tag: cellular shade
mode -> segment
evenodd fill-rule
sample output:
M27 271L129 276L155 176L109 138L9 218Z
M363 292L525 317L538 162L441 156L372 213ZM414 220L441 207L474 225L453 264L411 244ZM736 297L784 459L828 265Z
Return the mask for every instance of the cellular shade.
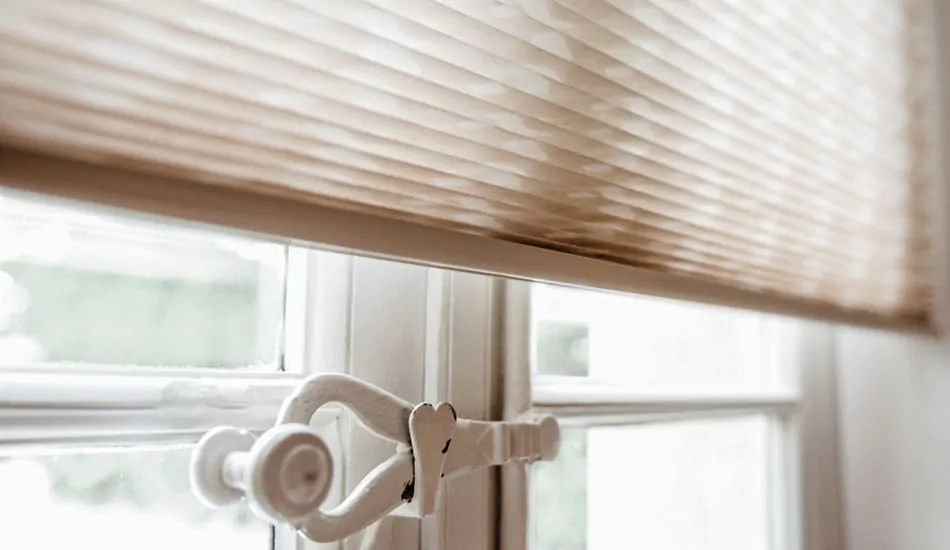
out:
M926 189L931 179L929 5L923 0L752 2L744 0L302 1L169 0L160 2L6 0L0 8L0 184L231 226L353 251L510 276L654 294L851 322L908 328L929 327L933 315Z

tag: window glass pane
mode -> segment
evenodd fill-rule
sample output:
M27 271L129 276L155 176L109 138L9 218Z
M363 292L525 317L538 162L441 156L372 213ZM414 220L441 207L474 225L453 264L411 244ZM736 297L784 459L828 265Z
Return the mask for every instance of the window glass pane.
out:
M612 550L618 548L641 548L653 550L761 550L768 547L768 432L771 420L763 415L739 418L584 429L564 429L559 459L550 463L540 462L532 467L531 549L536 550Z
M705 391L746 389L752 391L784 383L777 365L774 332L777 319L758 313L637 296L628 296L534 284L532 300L535 346L535 373L546 375L588 376L594 379L626 385L638 391Z
M103 214L100 210L16 199L0 195L0 365L19 365L46 362L80 362L113 364L273 369L277 366L283 303L285 250L283 246L243 239L213 231L179 227L138 218Z
M587 324L569 321L547 320L542 319L537 322L535 327L536 339L536 370L540 373L544 374L570 376L588 376L588 362L589 330Z
M270 547L270 527L256 519L244 504L213 510L200 504L191 493L188 480L189 448L167 450L84 453L37 457L0 457L0 514L5 526L0 535L0 548L7 550L57 550L86 548L100 550L204 550L212 548L226 548L230 550L265 550Z
M581 550L587 548L587 517L588 513L587 494L587 430L583 428L567 428L561 427L559 455L555 461L534 463L531 472L531 502L530 549L535 550Z

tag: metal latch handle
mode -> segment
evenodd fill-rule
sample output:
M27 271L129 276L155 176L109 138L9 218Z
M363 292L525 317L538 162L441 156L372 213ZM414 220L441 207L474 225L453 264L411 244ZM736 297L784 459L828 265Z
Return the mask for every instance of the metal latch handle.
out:
M401 515L421 517L434 513L443 479L493 465L554 459L557 454L560 433L555 418L544 415L511 422L490 422L459 419L450 403L414 405L366 382L341 374L319 374L306 379L284 402L275 426L258 438L245 431L230 427L215 428L201 439L191 457L191 479L193 490L201 501L216 508L244 498L254 513L268 522L290 524L306 537L319 543L341 540L398 510ZM321 407L335 402L350 410L364 427L380 437L398 443L396 453L369 473L342 503L332 510L321 510L333 478L333 459L328 447L308 425Z

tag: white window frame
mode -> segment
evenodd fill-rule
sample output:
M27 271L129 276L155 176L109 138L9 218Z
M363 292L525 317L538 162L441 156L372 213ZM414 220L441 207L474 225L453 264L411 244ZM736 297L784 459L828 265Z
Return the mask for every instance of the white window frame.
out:
M261 432L271 426L281 402L306 372L345 372L412 401L451 401L461 416L474 419L511 419L533 409L555 413L568 423L651 421L673 415L694 417L754 410L783 411L790 437L777 437L774 481L791 490L784 497L775 550L844 548L838 461L837 413L831 329L821 324L804 324L788 334L785 349L802 374L798 394L745 399L725 397L703 400L616 400L603 406L574 408L555 379L534 386L532 400L530 283L332 253L294 249L289 256L284 367L288 372L262 374L191 369L160 370L100 366L77 369L75 365L5 369L0 376L0 442L6 446L189 443L217 425L234 425ZM422 521L391 517L374 528L376 546L365 546L359 537L342 543L319 545L304 541L285 528L276 529L277 550L315 550L370 547L482 550L524 550L528 524L528 472L521 466L505 466L501 472L486 470L448 482L437 514ZM328 504L339 501L363 475L392 453L392 446L355 428L336 411L328 411L322 429L339 467Z
M584 425L663 421L763 411L781 415L781 432L773 437L772 486L784 488L775 497L772 547L777 550L844 548L839 470L836 390L833 366L832 328L816 322L785 323L778 335L784 365L797 373L797 391L756 395L713 395L706 398L644 398L634 401L613 395L613 401L592 408L571 406L571 395L579 389L576 380L565 386L550 377L531 388L531 325L530 283L363 258L336 256L338 262L348 262L347 269L323 281L330 286L319 293L337 299L336 312L325 305L311 308L327 320L324 326L339 331L339 319L346 318L349 325L347 350L371 341L377 349L368 357L341 352L319 352L322 357L348 357L336 363L349 365L348 372L411 400L450 401L466 418L511 419L532 410L557 414L566 424ZM457 479L447 487L437 516L424 520L418 532L411 521L399 518L384 521L379 528L387 548L440 548L524 550L528 525L528 473L520 466L506 466L499 477L489 471ZM381 448L362 468L367 471L392 450L380 442L363 443ZM311 335L313 341L341 343L345 340L338 335ZM373 318L388 311L400 314L385 323ZM362 475L347 479L351 487Z
M129 449L193 443L213 427L232 424L259 434L272 426L283 400L308 373L341 371L375 384L412 401L451 401L459 413L474 419L489 419L494 357L492 278L294 247L288 250L284 348L280 363L283 372L249 372L191 368L152 368L145 366L55 364L7 366L0 369L0 451L25 452L120 446ZM456 548L452 540L464 531L466 544L483 540L474 547L489 548L494 542L494 478L488 470L453 482L443 493L439 515L422 522L395 517L380 523L378 540L396 547ZM341 500L365 473L392 453L391 445L354 428L340 410L329 410L315 419L335 458L336 471L327 506ZM360 539L321 545L305 541L287 528L276 528L275 549L302 550L360 547ZM202 225L157 219L163 223L209 229ZM112 208L92 207L113 214Z
M460 416L472 419L491 419L497 345L497 279L485 276L325 252L306 252L303 258L291 256L291 263L305 262L309 273L305 297L299 294L301 288L288 288L289 302L306 302L306 322L294 324L301 330L296 334L288 328L286 348L303 350L298 358L288 353L287 365L308 372L343 372L376 385L410 401L451 402ZM293 536L289 529L278 530L277 545L280 550L320 550L342 548L406 548L487 550L496 546L496 473L487 469L446 482L436 514L422 521L393 516L368 529L376 544L368 544L366 532L341 543L317 544ZM393 453L393 445L367 434L347 419L341 423L342 445L338 462L346 469L340 485L332 489L329 504L342 498L373 468Z
M301 361L287 368L287 359L296 360L292 354L274 363L274 371L262 372L201 368L60 363L5 365L0 369L0 452L7 454L53 453L96 448L120 448L124 451L147 450L195 443L209 430L222 425L239 426L259 435L272 426L283 401L307 374ZM333 450L338 439L333 432L340 411L330 410L316 414L315 422ZM306 290L308 271L288 265L288 292ZM301 307L290 307L284 320L291 317L302 318L308 313ZM286 548L287 537L277 529L276 548ZM165 224L210 229L200 225L161 220ZM300 343L288 334L287 347ZM113 214L112 209L95 208Z
M562 424L579 426L624 425L764 412L780 419L780 428L773 433L770 456L770 487L782 488L773 492L770 545L774 550L845 549L838 435L838 414L832 327L821 323L801 321L779 323L776 336L782 367L790 371L793 391L748 395L711 394L707 396L661 396L618 394L580 380L546 376L533 381L530 370L532 359L532 323L530 282L506 281L504 285L503 316L505 346L502 369L505 373L504 416L509 419L533 411L556 415ZM525 550L528 538L530 472L515 466L504 466L502 479L500 550Z

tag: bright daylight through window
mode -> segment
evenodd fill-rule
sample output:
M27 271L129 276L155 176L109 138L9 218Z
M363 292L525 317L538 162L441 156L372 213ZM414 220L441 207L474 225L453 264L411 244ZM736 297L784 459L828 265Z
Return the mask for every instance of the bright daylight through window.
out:
M791 443L788 422L795 403L791 373L777 355L782 323L765 315L651 299L533 285L535 346L533 404L562 417L561 453L555 463L537 463L532 473L532 524L529 534L532 550L605 550L618 547L616 541L628 541L630 547L658 550L756 550L773 547L780 526L772 524L789 513L783 477L773 473L788 467L784 451Z
M395 378L407 400L430 399L429 385L448 384L464 409L491 414L491 384L511 385L530 369L530 409L556 416L562 428L559 459L533 465L529 482L492 488L474 483L452 498L470 498L476 486L486 507L476 513L453 499L438 521L491 530L496 513L520 521L532 550L609 550L620 540L651 550L785 550L797 531L797 419L801 412L798 365L790 351L789 329L802 323L757 313L511 281L494 283L486 276L450 273L430 268L295 249L222 232L16 196L0 196L0 374L10 391L0 394L0 509L7 524L0 538L4 550L56 550L93 542L98 550L145 548L264 550L280 545L282 533L256 518L244 504L213 510L200 505L188 487L190 445L215 425L233 425L259 432L273 425L279 405L305 371L344 372L378 385ZM336 502L393 450L379 441L354 452L353 442L376 440L361 433L341 444L345 414L325 441L335 449L334 493ZM511 309L518 309L526 336L508 344L533 355L499 378L490 371L506 335L492 330ZM502 506L505 491L528 496L528 523ZM236 379L257 389L229 389Z
M211 232L100 214L83 208L61 206L0 196L0 371L25 376L43 372L80 383L86 373L134 371L136 375L150 376L171 370L206 369L209 376L225 371L276 372L280 366L286 248ZM244 507L211 511L198 503L188 487L188 447L137 447L113 446L88 449L67 442L38 450L9 441L0 450L0 512L5 526L0 537L0 547L9 550L51 550L94 545L98 550L219 548L264 550L270 545L271 531ZM72 411L69 423L95 422L98 411ZM7 409L5 423L15 427L18 417ZM55 420L35 414L29 421L46 424ZM33 426L28 424L18 427L26 438Z

